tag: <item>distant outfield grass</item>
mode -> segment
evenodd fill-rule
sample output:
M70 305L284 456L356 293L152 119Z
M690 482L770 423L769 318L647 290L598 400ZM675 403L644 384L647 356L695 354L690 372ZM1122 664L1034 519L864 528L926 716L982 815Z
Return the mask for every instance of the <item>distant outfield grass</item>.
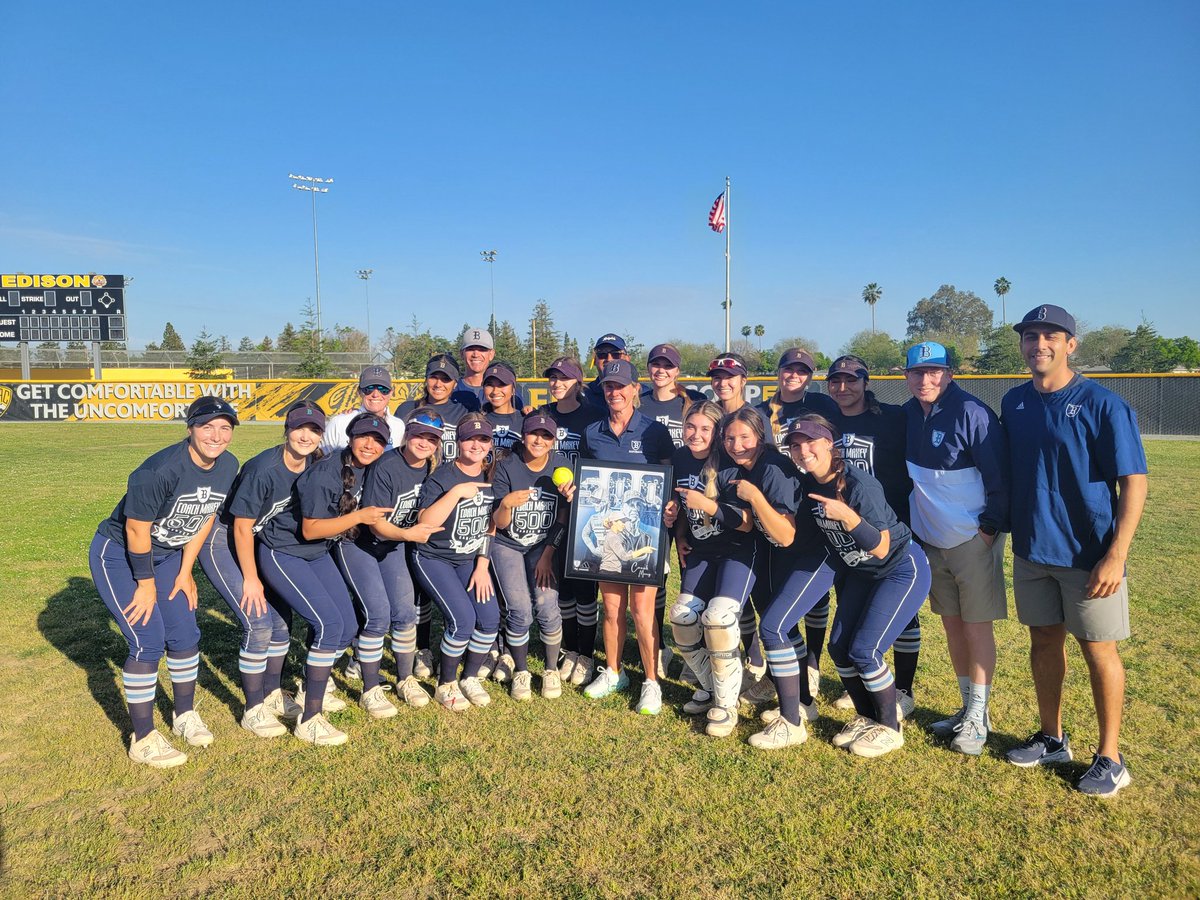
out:
M131 468L184 431L177 426L0 424L0 470L5 478L0 586L0 794L3 798L1 889L12 897L50 895L514 897L1025 896L1196 896L1200 891L1200 768L1198 718L1200 443L1150 443L1151 500L1130 561L1135 637L1122 646L1130 680L1123 745L1135 781L1112 803L1085 798L1071 788L1097 738L1086 674L1077 649L1071 649L1065 716L1079 760L1063 771L1019 771L1000 757L1037 725L1024 632L1013 619L999 625L1000 661L993 704L996 729L987 754L976 760L949 752L925 728L958 704L938 621L927 609L915 715L903 750L875 762L855 758L828 743L849 715L831 708L839 688L826 658L820 719L806 745L773 755L755 752L744 741L758 726L745 720L734 739L712 740L678 710L689 693L676 681L666 687L667 708L657 719L634 715L629 695L592 703L570 688L561 700L518 705L492 685L493 705L457 717L432 706L373 723L355 706L332 718L352 738L344 748L312 748L289 737L260 741L238 727L237 631L223 604L202 578L200 709L218 740L180 769L161 772L135 766L125 758L127 723L118 676L126 647L91 584L85 556L96 525L117 503ZM232 447L242 460L279 439L277 427L244 427ZM169 681L161 677L160 712L168 711ZM625 649L637 687L635 646Z

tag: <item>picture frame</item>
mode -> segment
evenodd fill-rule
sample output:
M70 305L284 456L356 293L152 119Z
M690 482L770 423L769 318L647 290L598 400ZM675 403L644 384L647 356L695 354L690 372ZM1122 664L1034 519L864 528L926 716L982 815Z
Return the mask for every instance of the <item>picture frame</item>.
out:
M565 543L565 577L577 579L654 586L665 585L670 535L663 522L663 510L671 495L672 466L577 458L574 468L576 492L570 511L567 539Z

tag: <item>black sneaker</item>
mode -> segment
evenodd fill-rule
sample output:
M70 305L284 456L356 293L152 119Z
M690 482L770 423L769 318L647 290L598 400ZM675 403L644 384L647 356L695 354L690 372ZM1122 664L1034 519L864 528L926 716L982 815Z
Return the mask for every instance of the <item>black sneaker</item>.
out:
M1122 755L1119 762L1115 762L1107 757L1094 753L1091 766L1076 784L1077 789L1086 795L1104 798L1113 797L1132 780Z
M1010 763L1022 767L1057 764L1071 761L1073 757L1069 743L1069 735L1064 731L1062 739L1057 739L1037 731L1023 743L1006 754L1006 758Z

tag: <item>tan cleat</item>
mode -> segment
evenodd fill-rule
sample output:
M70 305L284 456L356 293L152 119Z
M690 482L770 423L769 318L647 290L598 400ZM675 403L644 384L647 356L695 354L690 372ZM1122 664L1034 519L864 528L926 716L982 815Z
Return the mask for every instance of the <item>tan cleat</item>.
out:
M881 724L874 724L849 745L848 749L855 755L868 758L878 757L898 749L904 745L904 739L901 730L894 730Z
M210 731L194 709L175 717L172 727L173 733L183 738L190 746L201 747L207 747L213 743L214 737Z
M803 717L798 725L793 725L780 715L764 729L748 738L749 744L757 749L768 750L774 750L804 743L808 739L807 731Z
M163 734L157 730L153 730L140 740L134 740L131 734L131 742L128 754L132 761L155 768L169 768L182 765L188 761L187 754L174 748Z
M332 746L344 744L349 739L346 734L333 726L322 714L318 713L310 719L300 723L296 726L295 735L300 740L319 746Z
M240 722L242 728L249 731L259 737L266 738L281 736L287 732L287 728L267 706L264 702L246 710Z

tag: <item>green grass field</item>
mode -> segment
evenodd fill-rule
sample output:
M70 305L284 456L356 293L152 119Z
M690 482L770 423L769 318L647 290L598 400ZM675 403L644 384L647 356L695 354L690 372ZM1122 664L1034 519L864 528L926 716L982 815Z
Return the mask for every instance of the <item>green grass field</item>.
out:
M197 703L218 741L181 768L162 772L134 766L125 756L127 724L118 677L126 646L92 588L85 557L94 528L120 497L129 470L183 431L178 426L0 425L0 472L5 473L0 590L0 791L3 798L1 888L7 896L245 896L292 895L549 897L988 896L1196 896L1200 891L1200 757L1197 752L1200 592L1194 524L1200 517L1200 445L1184 441L1150 444L1151 500L1130 561L1134 638L1122 645L1129 678L1123 745L1135 782L1112 803L1085 798L1071 788L1084 762L1060 771L1016 769L1001 756L1037 725L1023 630L1014 619L999 624L1000 662L992 705L996 729L986 755L970 759L946 750L923 727L958 705L940 626L927 609L915 715L903 750L875 762L855 758L828 743L849 715L831 708L839 687L825 658L821 718L804 746L770 756L750 749L744 740L758 726L746 720L733 740L710 739L677 710L689 694L677 681L667 684L667 709L657 719L634 715L631 695L593 703L569 688L561 700L518 705L493 684L493 705L456 717L431 705L376 724L354 706L332 718L352 739L342 748L311 748L288 736L265 742L238 728L237 630L221 601L201 577L202 670ZM1077 649L1071 650L1065 718L1081 761L1096 734L1085 670ZM242 460L278 439L276 427L240 428L232 449ZM160 677L160 712L170 684Z

